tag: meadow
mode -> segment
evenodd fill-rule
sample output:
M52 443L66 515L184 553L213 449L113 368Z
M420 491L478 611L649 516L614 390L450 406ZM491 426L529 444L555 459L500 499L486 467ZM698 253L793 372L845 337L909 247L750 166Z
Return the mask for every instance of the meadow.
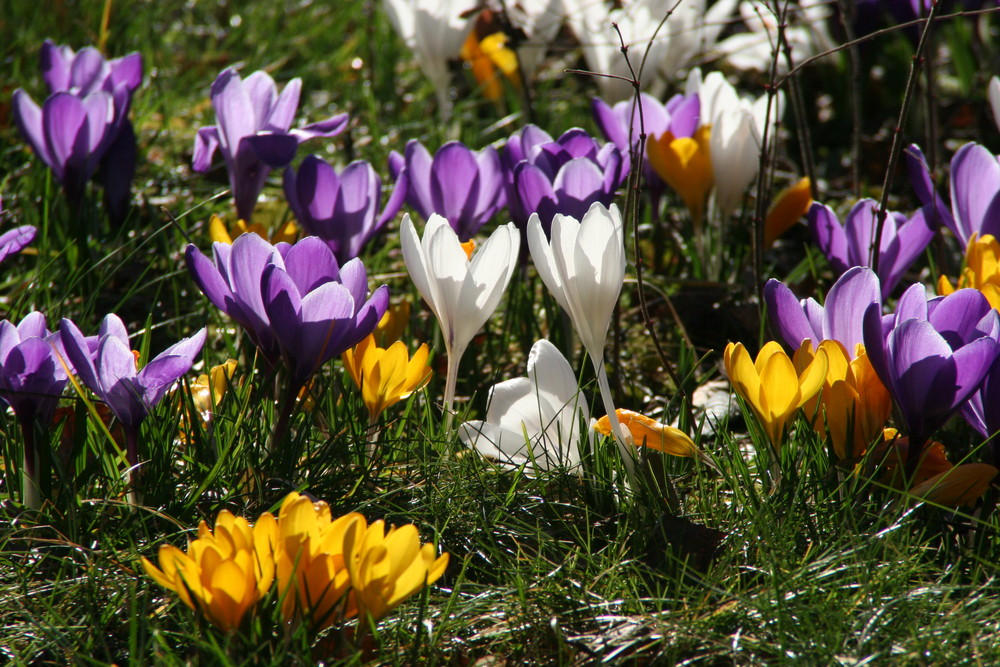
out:
M555 24L542 42L500 10L460 20L459 45L477 20L477 53L447 52L449 16L428 9L409 47L389 14L432 2L11 0L0 19L3 74L0 92L0 234L28 224L36 231L0 263L0 395L11 407L0 416L0 656L12 665L587 664L991 665L1000 661L1000 447L990 438L1000 427L1000 206L1000 80L1000 13L994 3L926 2L932 21L863 2L755 2L775 27L760 70L731 39L753 32L753 17L726 0L647 4L675 50L616 49L607 6L585 0L549 3ZM595 74L594 43L612 44L607 80ZM301 84L290 114L276 93ZM96 75L82 85L84 48ZM651 99L633 114L640 84Z

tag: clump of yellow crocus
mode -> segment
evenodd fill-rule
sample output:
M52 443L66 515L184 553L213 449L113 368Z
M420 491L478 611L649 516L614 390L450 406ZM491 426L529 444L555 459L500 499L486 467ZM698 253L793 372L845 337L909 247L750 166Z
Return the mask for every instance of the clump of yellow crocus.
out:
M621 425L628 433L634 445L646 447L675 456L686 457L693 457L699 455L699 449L689 436L681 430L659 422L652 418L631 410L623 409L616 409L616 414ZM603 416L594 425L594 429L606 436L612 435L611 424L608 416Z
M700 225L704 215L706 199L714 183L714 178L710 150L711 125L705 125L698 128L693 136L676 138L668 131L659 136L650 137L647 147L647 153L650 165L661 178L676 192L680 195L688 209L695 224Z
M222 218L217 215L212 215L209 224L209 234L212 241L231 245L234 239L245 233L253 233L275 244L281 242L294 243L299 235L299 229L293 220L289 220L278 228L273 234L269 234L267 228L259 223L247 224L243 219L237 220L231 231L227 228Z
M798 374L792 361L777 342L771 340L760 351L754 363L742 343L728 343L724 355L724 362L727 374L734 389L753 409L773 446L780 450L787 423L799 408L816 395L822 387L827 374L828 364L826 350L818 350L814 359Z
M834 340L820 341L819 347L827 356L828 368L822 391L818 398L821 409L816 409L815 401L807 402L804 407L807 415L815 415L813 426L820 434L828 432L835 454L839 460L854 459L864 454L869 444L882 430L891 413L892 403L889 393L875 372L862 345L857 344L855 357L851 359L842 343ZM793 355L793 364L798 372L804 371L816 356L810 340L806 339Z
M993 309L1000 309L1000 242L991 235L979 236L973 233L966 250L965 265L957 281L957 287L952 285L949 279L944 275L940 276L938 283L938 294L947 295L961 288L973 288L983 292Z
M377 346L373 335L369 335L356 346L343 353L343 362L355 383L361 391L370 419L373 423L386 408L409 396L421 388L429 381L432 371L428 364L429 351L426 344L422 344L410 358L404 342L398 341L384 349Z
M187 553L170 545L160 546L158 559L160 567L156 567L147 558L142 558L142 564L146 572L160 585L175 592L187 606L200 612L219 629L231 633L239 627L246 612L264 596L271 585L275 574L273 551L277 533L274 517L265 512L252 528L247 520L224 510L217 515L214 533L203 520L199 525L198 538L189 543Z
M437 556L434 544L420 544L418 532L412 524L401 527L390 526L387 533L381 519L368 526L363 519L351 524L346 531L344 545L352 588L352 602L357 608L359 615L377 621L426 585L433 583L443 574L449 559L448 552Z

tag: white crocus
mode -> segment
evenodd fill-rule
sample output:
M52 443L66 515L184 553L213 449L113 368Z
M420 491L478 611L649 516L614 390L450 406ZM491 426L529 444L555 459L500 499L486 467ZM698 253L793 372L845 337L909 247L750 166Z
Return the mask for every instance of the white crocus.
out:
M569 216L555 214L551 227L551 243L546 239L538 214L532 214L528 222L528 244L533 261L542 280L564 310L568 312L582 344L586 349L594 365L605 408L612 422L612 429L629 472L633 469L633 454L627 443L617 419L604 364L604 353L609 325L623 285L626 262L624 244L623 222L616 204L606 208L602 203L594 203L580 222Z
M437 318L444 338L448 361L445 392L446 430L450 431L453 404L459 364L471 340L496 309L516 267L520 244L519 232L512 222L500 226L469 259L457 235L443 216L432 214L426 225L421 239L407 213L403 219L400 233L403 258L412 281Z
M419 65L434 86L441 116L446 119L450 117L452 106L448 91L451 79L449 60L458 58L463 44L474 25L466 14L477 6L476 0L384 0L383 5L390 20L397 32L409 48L414 51Z
M722 111L715 120L710 137L710 152L712 159L716 203L721 219L726 220L741 201L758 172L760 155L760 139L756 129L753 117L749 111L739 108Z
M747 32L736 33L716 45L729 65L739 70L769 73L772 67L778 42L778 27L781 22L785 23L784 38L792 55L793 63L800 63L805 59L832 49L836 46L827 29L827 23L833 12L829 0L803 0L797 4L787 3L781 8L782 16L781 20L776 16L773 3L760 0L746 0L740 3L740 14L747 28ZM783 53L777 55L777 69L781 75L788 72L788 63Z
M490 389L486 419L466 422L459 427L459 436L467 446L505 465L529 469L548 470L556 468L573 469L580 465L579 440L591 437L589 410L579 392L576 378L569 363L557 348L547 340L541 339L532 346L527 363L527 376L501 382Z

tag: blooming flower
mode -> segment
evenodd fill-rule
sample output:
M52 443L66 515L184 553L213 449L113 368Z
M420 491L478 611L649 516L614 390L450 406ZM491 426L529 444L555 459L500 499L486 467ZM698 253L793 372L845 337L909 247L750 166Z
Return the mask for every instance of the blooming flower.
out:
M112 313L102 320L95 354L76 325L68 319L62 319L60 327L61 339L66 353L81 381L110 407L116 418L123 424L126 434L128 464L133 467L138 461L137 443L139 424L159 402L173 383L190 370L193 360L200 352L206 337L206 329L202 329L194 335L170 346L137 371L136 358L131 351L128 334L121 319Z
M698 456L699 451L697 446L688 435L679 429L659 422L640 413L624 409L617 409L617 416L620 424L628 433L633 444L680 457L691 457ZM595 430L606 436L612 435L611 422L607 415L597 420L594 426Z
M187 607L201 612L217 628L231 633L239 628L247 611L265 595L274 580L275 566L273 552L277 536L276 523L272 514L264 513L252 527L245 518L236 517L224 509L217 515L214 532L203 520L199 525L198 538L189 542L186 553L170 545L160 546L158 560L160 568L144 557L140 560L146 573L164 588L175 592Z
M448 374L445 392L446 419L450 419L450 409L453 402L459 362L472 338L495 310L514 272L519 246L517 230L511 223L498 227L471 258L465 252L456 233L444 217L431 214L420 239L408 214L404 215L400 232L403 257L411 279L438 319L444 339L448 360Z
M811 182L808 177L804 177L791 186L781 191L775 199L768 211L765 219L763 245L766 248L770 247L778 238L807 213L812 202L811 191Z
M433 85L437 96L439 114L446 121L451 115L452 105L448 91L451 76L448 61L459 57L463 45L474 24L467 18L467 13L476 7L475 0L383 0L383 6L394 28L404 42L416 55L418 64Z
M441 577L448 564L449 554L445 552L438 556L434 544L420 544L418 531L412 524L399 527L392 526L386 531L383 521L376 521L368 525L363 517L347 526L344 538L344 552L352 587L351 597L357 608L359 616L374 621L381 619L405 600Z
M966 248L965 265L957 281L957 287L952 285L950 281L945 275L940 275L938 283L938 292L942 295L949 295L958 289L969 288L976 289L983 293L993 308L1000 308L1000 241L988 234L981 238L974 232Z
M532 346L527 363L527 376L498 383L490 389L485 420L475 420L463 423L458 430L463 443L488 458L496 460L505 465L532 470L575 469L580 463L579 439L590 436L585 426L589 420L589 412L585 400L580 395L575 374L562 353L546 339L540 339Z
M516 88L521 85L516 51L507 47L508 36L502 32L495 32L480 39L475 30L470 32L460 52L461 58L470 64L472 72L484 95L489 99L496 101L503 97L503 87L500 77L501 72Z
M409 140L403 156L395 152L390 155L390 170L398 183L404 173L408 174L408 187L405 200L427 221L434 213L445 218L462 240L467 240L478 232L504 204L503 177L499 158L495 149L489 146L478 152L469 149L457 141L449 142L440 148L432 158L426 148L415 140Z
M774 448L780 449L788 420L808 401L820 391L827 375L828 365L826 350L820 348L814 358L801 372L797 372L791 360L777 342L769 341L760 351L755 361L751 361L749 354L742 343L729 343L725 349L724 360L727 375L735 390L752 408Z
M980 291L968 289L960 290L948 296L927 300L923 285L917 284L907 289L897 304L895 314L882 317L880 307L875 304L869 305L865 313L863 326L865 346L871 363L893 398L903 417L911 445L909 465L913 466L922 446L950 417L980 385L1000 350L997 340L1000 335L1000 319Z
M504 171L504 184L511 216L520 229L524 229L530 216L537 214L547 235L555 214L563 214L579 220L584 216L593 203L599 202L606 207L612 203L615 192L627 176L630 164L628 154L611 143L600 145L583 130L576 128L567 131L556 140L535 125L527 125L508 140L501 155Z
M822 410L805 403L805 414L815 414L814 429L821 434L828 432L834 452L839 460L849 460L861 456L875 437L881 432L890 415L892 404L890 396L872 367L861 345L851 354L837 340L822 340L817 348L827 353L828 371L818 400ZM793 356L793 366L801 373L812 361L816 354L810 342L804 340Z
M799 301L787 286L772 278L766 283L763 291L769 317L784 343L796 350L807 338L815 350L822 340L837 340L852 358L857 346L864 342L863 325L865 312L871 303L881 304L879 280L868 267L855 267L846 271L836 282L827 294L825 308L811 297Z
M661 135L651 137L647 147L647 156L651 167L684 201L695 224L700 225L704 217L706 199L714 183L710 143L711 128L706 126L696 130L693 136L676 137L672 132L668 131Z
M234 68L227 68L218 75L211 88L211 97L218 124L200 128L195 139L193 166L196 171L208 171L216 148L220 149L229 174L230 185L239 219L251 220L253 211L270 169L283 167L291 162L300 143L315 137L331 137L341 132L347 124L347 114L340 114L323 121L294 130L289 130L300 100L301 80L296 78L289 82L279 96L274 80L264 71L255 71L244 82Z
M369 414L370 422L374 422L385 409L414 393L428 382L432 373L427 361L429 352L426 344L421 344L411 359L403 342L397 341L386 349L378 347L373 333L365 338L353 348L343 351L343 364L360 390Z
M817 244L827 257L833 269L840 274L853 266L870 266L870 250L877 230L877 202L871 199L862 199L850 210L843 227L830 207L815 202L809 210L809 225ZM933 238L935 230L931 223L932 210L925 206L908 219L902 213L888 212L882 231L878 264L883 298L887 298L912 263L923 251Z
M973 234L984 235L1000 236L1000 164L994 154L980 144L968 143L961 147L952 158L950 170L950 189L953 215L943 219L963 246L967 246Z

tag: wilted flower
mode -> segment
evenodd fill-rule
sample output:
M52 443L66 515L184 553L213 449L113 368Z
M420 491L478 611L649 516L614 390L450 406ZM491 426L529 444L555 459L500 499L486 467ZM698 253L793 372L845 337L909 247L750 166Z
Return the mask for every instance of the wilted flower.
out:
M923 285L916 284L907 289L897 304L895 314L882 317L880 306L873 304L868 306L864 319L864 335L865 347L872 365L892 396L903 417L911 445L909 466L913 466L922 446L978 388L1000 351L997 340L1000 335L1000 319L982 294L976 290L964 289L947 296L927 300Z
M618 421L628 434L633 445L645 447L679 457L693 457L698 456L699 450L697 446L688 435L679 429L659 422L640 413L625 409L617 409L617 415ZM594 426L595 430L606 436L612 435L611 422L607 415L597 420Z
M532 346L527 363L527 376L495 384L489 391L486 419L464 422L459 429L459 436L465 445L476 450L484 456L509 466L543 470L576 468L580 462L579 439L589 436L585 425L589 420L589 410L580 392L574 372L560 351L546 339L540 339Z
M246 233L252 233L257 235L273 244L282 243L294 243L298 237L300 231L294 221L290 220L271 233L260 223L247 224L244 220L237 220L232 229L227 229L224 221L219 215L212 215L209 224L209 234L212 241L232 245L234 239Z
M498 227L471 258L463 248L457 235L446 219L436 214L430 215L421 240L408 214L403 217L401 229L401 243L404 260L411 279L438 319L448 356L448 373L444 397L446 420L450 423L459 363L473 337L495 310L512 276L517 263L519 238L516 228L511 223Z
M957 287L952 285L950 281L945 275L940 275L938 283L938 293L946 296L961 288L972 288L981 291L994 309L1000 309L1000 241L988 234L980 238L977 234L973 233L966 248L965 265L957 281Z
M140 560L146 573L164 588L175 592L188 607L201 613L218 628L231 633L239 628L247 611L263 597L271 586L275 573L274 548L277 536L276 523L271 513L264 513L252 528L245 518L237 517L223 509L216 518L214 533L203 520L199 525L198 538L188 543L187 554L169 544L160 547L157 567L144 557Z
M398 340L386 349L378 347L373 334L365 338L352 349L345 350L343 354L343 364L360 390L372 424L386 408L408 397L427 383L432 373L428 363L429 351L426 344L422 344L410 358L404 342Z
M304 159L297 171L290 166L284 172L284 188L289 206L298 221L308 233L320 237L328 244L340 264L359 256L366 244L385 227L386 223L397 214L406 196L408 179L406 169L400 176L381 213L382 180L369 163L362 161L351 162L340 174L321 158L311 155Z
M254 207L271 169L283 167L291 162L300 143L315 137L332 137L341 132L347 125L347 114L340 114L323 121L307 125L299 129L290 130L299 102L301 80L297 78L290 81L279 96L274 80L265 71L255 71L244 81L231 66L221 72L212 85L211 96L218 124L200 128L196 136L192 167L199 172L207 171L217 148L221 150L227 169L238 218L251 221Z
M622 151L613 142L601 145L582 129L576 128L567 131L554 141L548 133L533 125L527 125L507 140L501 157L504 171L504 185L507 195L507 202L513 221L523 230L531 214L537 214L547 237L554 215L561 214L580 220L596 201L607 207L611 204L616 190L626 179L629 169L628 150Z
M351 582L351 600L357 607L359 616L373 622L382 618L405 600L441 577L448 564L449 556L446 552L436 557L437 550L432 543L421 544L416 527L411 524L400 527L390 526L387 533L383 521L376 521L369 526L363 517L347 526L344 537L344 551Z
M771 340L759 352L755 362L751 361L749 354L741 343L729 343L725 349L724 360L727 375L735 391L750 405L774 448L779 450L783 442L786 425L796 412L820 391L827 375L828 363L825 350L820 348L814 358L801 372L797 372L791 360L777 342Z
M835 272L842 273L854 266L871 266L871 248L875 241L878 203L871 199L862 199L850 210L843 227L830 207L815 202L809 210L809 225L817 244L828 259ZM878 264L883 298L887 298L914 260L921 255L936 233L932 223L933 209L925 206L908 219L902 213L888 212L882 230Z
M391 173L397 181L403 180L403 173L408 175L408 186L405 199L426 221L434 214L444 217L462 240L467 240L478 232L504 204L503 177L499 158L495 149L489 146L477 152L456 141L445 143L432 158L425 147L414 139L407 143L404 156L393 151L389 160Z
M977 499L983 495L1000 471L994 466L983 463L969 463L953 467L911 488L909 494L918 499L946 506L965 506L972 507Z

